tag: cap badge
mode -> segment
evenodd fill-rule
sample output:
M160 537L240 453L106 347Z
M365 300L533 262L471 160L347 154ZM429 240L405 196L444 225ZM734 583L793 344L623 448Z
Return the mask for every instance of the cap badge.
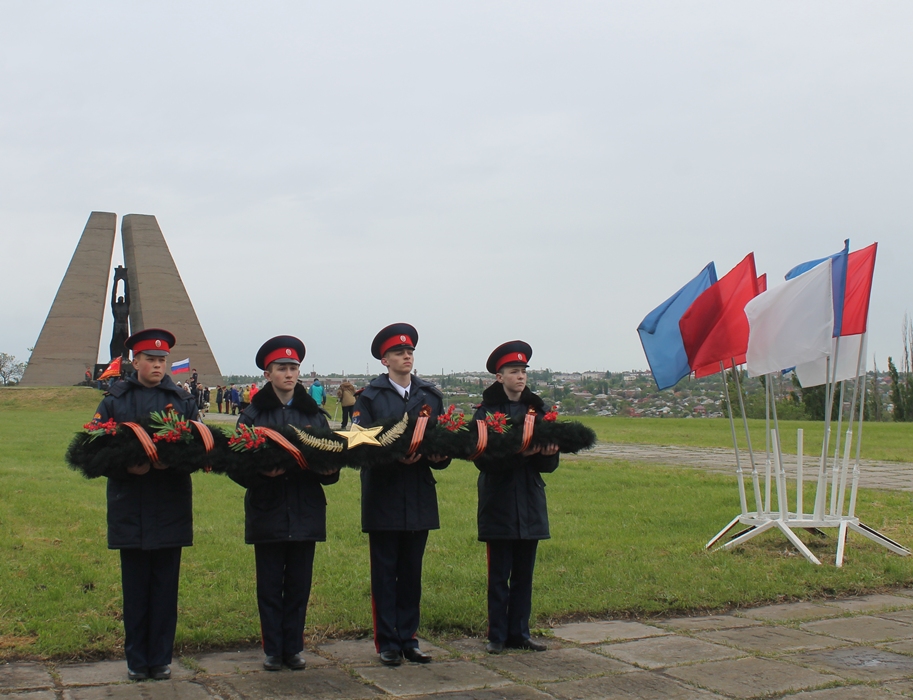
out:
M162 344L160 339L155 341L155 346L156 348L160 348Z
M286 356L291 356L292 354L292 353L291 349L286 349L285 352Z
M405 335L401 335L400 337L400 341L402 342L406 342L407 340L406 336Z

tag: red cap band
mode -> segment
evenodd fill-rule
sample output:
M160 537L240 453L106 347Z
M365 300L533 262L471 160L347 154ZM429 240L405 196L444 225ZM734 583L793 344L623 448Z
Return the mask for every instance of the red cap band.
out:
M500 358L496 364L496 372L498 372L503 365L510 363L521 363L528 364L528 358L524 353L518 352L512 352Z
M291 348L279 348L266 356L264 360L264 367L269 367L270 363L280 360L293 360L300 364L300 359L296 351Z
M170 347L167 341L159 339L152 339L148 340L143 340L138 342L133 345L132 350L134 356L139 353L148 350L152 350L168 352L170 353Z
M379 353L382 358L388 350L394 347L405 345L414 347L414 344L412 340L408 335L401 334L399 335L395 335L388 339L380 346Z

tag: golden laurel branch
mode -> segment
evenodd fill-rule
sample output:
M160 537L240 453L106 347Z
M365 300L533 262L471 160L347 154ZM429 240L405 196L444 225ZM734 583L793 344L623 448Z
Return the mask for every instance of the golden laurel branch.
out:
M300 429L291 426L300 441L305 445L314 449L330 452L343 452L344 446L342 443L332 440L324 438L318 438Z
M404 414L402 419L388 430L382 434L378 441L383 446L388 446L397 440L405 431L408 425L409 418L408 414Z

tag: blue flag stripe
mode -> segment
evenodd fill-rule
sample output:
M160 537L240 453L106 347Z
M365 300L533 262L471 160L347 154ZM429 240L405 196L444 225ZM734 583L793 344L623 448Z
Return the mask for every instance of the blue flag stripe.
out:
M637 329L651 371L659 389L669 388L691 372L679 327L679 320L699 295L717 281L714 262L710 262L699 274L646 316Z

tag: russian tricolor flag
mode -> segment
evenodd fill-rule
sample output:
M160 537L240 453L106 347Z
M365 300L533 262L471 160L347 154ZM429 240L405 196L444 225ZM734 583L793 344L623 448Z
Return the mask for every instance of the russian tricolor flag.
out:
M188 358L171 364L171 374L187 373L190 371L190 359Z

